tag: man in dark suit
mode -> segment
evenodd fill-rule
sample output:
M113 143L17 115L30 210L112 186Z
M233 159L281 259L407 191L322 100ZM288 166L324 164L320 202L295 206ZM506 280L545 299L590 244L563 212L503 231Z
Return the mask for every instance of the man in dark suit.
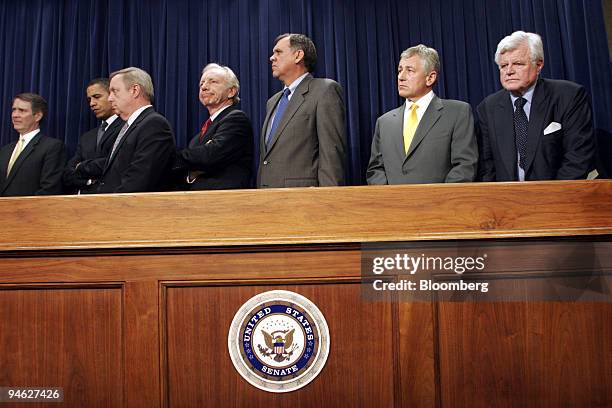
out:
M99 180L98 193L115 193L160 191L167 188L175 148L174 137L171 127L167 120L153 109L152 103L154 96L153 84L150 76L142 69L131 67L112 73L110 77L110 93L109 100L113 109L125 122L112 147ZM91 160L81 164L88 173Z
M239 101L239 81L231 68L209 63L203 70L200 82L199 100L209 111L210 118L203 124L201 131L193 137L187 148L177 152L173 169L180 174L180 189L195 190L246 188L250 187L253 150L253 136L252 125L246 114L235 106Z
M61 193L62 188L61 183L62 171L66 158L64 144L59 140L44 136L40 131L40 124L48 110L47 102L40 95L29 93L18 94L13 100L12 111L12 120L14 129L19 133L19 140L4 146L0 151L0 196L7 196L50 195Z
M477 108L480 157L478 179L484 181L515 181L569 179L584 179L594 166L595 152L595 143L589 99L583 87L569 81L538 79L544 60L542 40L538 34L517 31L501 40L496 51L495 60L500 70L500 80L504 89L485 98Z
M267 101L266 115L261 134L259 163L257 181L257 188L286 187L333 186L344 184L345 152L346 148L345 109L340 85L333 80L315 78L309 73L314 70L316 63L316 49L311 40L303 34L283 34L277 38L270 58L273 76L284 82L285 88Z
M469 104L460 101L440 99L433 93L433 87L437 79L440 63L437 51L421 44L401 52L398 68L398 90L400 97L407 99L402 106L384 114L377 121L372 143L371 156L366 175L368 184L394 184L460 182L472 182L475 177L478 156L472 111Z
M96 192L98 179L102 173L106 159L124 122L114 113L108 100L109 92L109 78L97 78L89 82L86 89L87 100L92 111L97 119L101 120L99 127L90 130L81 136L75 155L69 161L64 170L63 177L64 189L71 193L87 194ZM94 166L92 161L89 166L80 166L83 161L97 159L98 167ZM85 168L91 171L88 173L84 172Z

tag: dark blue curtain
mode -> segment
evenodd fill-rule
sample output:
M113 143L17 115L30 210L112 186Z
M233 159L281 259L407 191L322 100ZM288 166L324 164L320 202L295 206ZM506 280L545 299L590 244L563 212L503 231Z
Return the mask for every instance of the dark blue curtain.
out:
M39 93L49 101L50 111L43 128L47 134L64 140L72 154L81 133L95 125L95 119L88 109L84 92L88 80L127 66L138 66L151 73L155 86L155 106L173 125L179 146L183 146L207 116L196 95L201 69L207 62L218 62L232 67L241 81L242 108L251 118L256 129L261 129L267 98L282 87L271 75L268 61L274 37L283 32L301 32L310 36L317 46L320 61L314 75L336 79L343 87L346 95L349 156L347 175L350 184L363 184L376 117L400 104L396 89L396 67L400 51L420 42L438 49L442 60L442 70L436 92L442 97L468 101L475 107L484 97L500 88L497 68L493 56L498 40L517 29L541 33L545 46L544 77L569 79L585 86L591 94L595 123L599 136L600 162L610 165L612 154L612 79L601 0L433 0L429 2L406 0L106 0L5 0L0 3L0 140L4 145L15 137L10 118L11 98L18 93L28 91Z

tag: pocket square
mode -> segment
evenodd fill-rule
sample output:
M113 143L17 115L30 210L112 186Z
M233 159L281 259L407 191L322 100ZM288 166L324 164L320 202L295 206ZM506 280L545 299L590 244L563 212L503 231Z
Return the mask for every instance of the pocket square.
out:
M561 129L562 129L562 127L560 123L555 122L551 122L545 129L543 133L545 135L555 132Z

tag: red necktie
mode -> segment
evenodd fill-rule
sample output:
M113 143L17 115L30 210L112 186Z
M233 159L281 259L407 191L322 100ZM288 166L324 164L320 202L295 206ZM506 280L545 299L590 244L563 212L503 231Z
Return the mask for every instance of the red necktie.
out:
M199 138L200 143L203 139L206 132L208 128L211 123L211 119L210 118L203 124L199 137Z

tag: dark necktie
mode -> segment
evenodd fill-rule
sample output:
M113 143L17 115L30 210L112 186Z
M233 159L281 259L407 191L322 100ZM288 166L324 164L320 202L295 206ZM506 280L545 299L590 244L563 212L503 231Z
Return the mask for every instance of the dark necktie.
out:
M105 131L107 126L107 122L106 121L102 121L97 131L97 143L96 145L98 149L100 145L100 142Z
M514 104L516 108L513 116L516 146L518 151L520 160L519 164L523 171L526 167L527 141L528 121L527 116L523 108L527 101L524 97L520 97L515 100Z
M266 139L266 147L268 147L277 128L282 119L285 110L289 102L289 96L291 92L289 88L285 88L285 89L279 103L278 104L275 116L271 127Z
M199 137L199 142L203 142L202 141L207 130L211 123L212 122L210 118L203 124Z

